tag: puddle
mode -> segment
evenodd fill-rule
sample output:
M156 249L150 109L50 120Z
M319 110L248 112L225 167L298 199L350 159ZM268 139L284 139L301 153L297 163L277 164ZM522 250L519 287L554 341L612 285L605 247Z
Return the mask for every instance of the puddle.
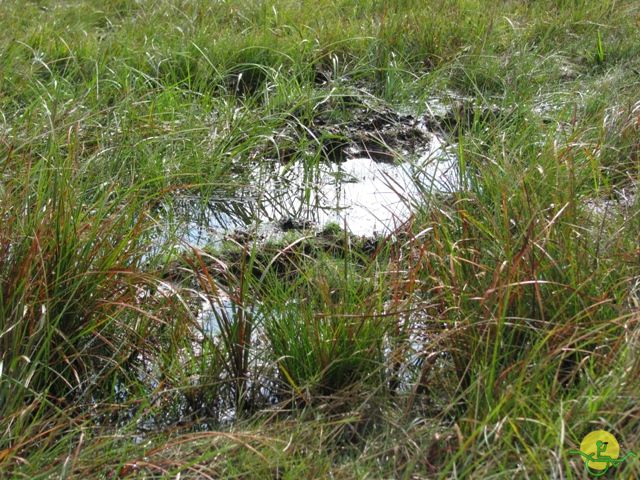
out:
M332 145L332 156L313 156L293 162L284 162L264 156L260 162L246 162L238 165L238 170L244 172L236 185L226 185L226 190L205 199L197 196L176 196L171 203L163 205L158 213L158 246L168 241L176 245L202 247L217 246L226 238L253 241L278 240L287 230L308 230L314 234L331 224L347 229L352 235L369 238L388 234L408 220L417 207L425 205L433 194L453 192L459 189L458 160L441 137L429 130L429 117L418 118L411 115L384 110L362 113L358 122L338 125L319 120L314 126L319 148L326 149L323 135L329 132L331 141L337 140L338 146ZM212 303L208 297L201 294L196 318L208 335L218 333L218 320L227 321L234 318L237 312L229 298L222 296Z
M368 156L362 156L360 151L340 162L318 162L311 166L302 161L289 164L265 161L255 169L233 195L226 198L209 198L203 207L195 198L181 198L171 206L172 216L165 219L174 227L179 242L197 246L215 243L231 231L243 231L264 239L291 229L316 228L320 229L330 223L336 223L356 235L369 236L387 233L405 221L411 215L412 205L422 202L424 196L434 192L452 192L458 186L457 163L455 156L449 152L439 136L426 132L427 144L415 153L406 153L405 160L400 163L377 161Z

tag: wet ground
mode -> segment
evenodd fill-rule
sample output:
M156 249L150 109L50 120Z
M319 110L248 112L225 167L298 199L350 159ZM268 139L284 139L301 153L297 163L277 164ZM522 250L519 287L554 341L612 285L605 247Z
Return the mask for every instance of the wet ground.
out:
M209 197L204 208L202 199L186 196L175 199L169 219L180 243L198 246L213 244L229 234L243 232L255 238L269 238L290 230L320 230L330 224L335 224L355 235L369 237L387 234L408 219L416 204L425 204L425 198L436 192L453 192L458 186L457 161L445 139L444 130L453 114L449 112L419 116L398 113L386 108L377 110L362 108L354 122L336 123L321 117L309 128L307 133L317 144L321 153L311 161L303 159L288 161L286 148L278 150L278 158L264 157L250 167L233 193Z

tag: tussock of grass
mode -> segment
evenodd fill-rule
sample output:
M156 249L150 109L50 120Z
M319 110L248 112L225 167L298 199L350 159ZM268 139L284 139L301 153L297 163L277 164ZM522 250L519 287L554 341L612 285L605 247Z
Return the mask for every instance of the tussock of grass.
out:
M101 3L81 1L3 2L0 40L0 478L212 477L585 478L583 461L568 454L589 431L601 428L613 432L626 452L638 449L640 277L639 117L637 1L534 2L461 0L373 2L347 0L239 2L109 0ZM317 127L322 121L349 122L363 109L388 104L420 115L437 106L436 100L456 105L440 126L456 149L462 188L449 195L437 195L421 184L407 201L415 213L405 224L369 245L332 224L321 236L292 234L273 244L239 236L214 248L180 248L171 228L161 229L163 216L177 221L184 196L195 197L194 208L247 189L257 162L271 162L274 169L302 161L310 178L340 139ZM638 477L640 463L631 461L616 467L617 476ZM232 205L238 218L251 217L241 204ZM203 303L210 317L198 317Z

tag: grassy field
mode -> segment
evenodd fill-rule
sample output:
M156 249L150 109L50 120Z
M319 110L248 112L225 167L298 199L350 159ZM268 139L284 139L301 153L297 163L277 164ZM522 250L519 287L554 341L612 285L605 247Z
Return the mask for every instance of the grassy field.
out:
M3 0L0 11L0 478L590 478L580 457L570 453L592 429L613 432L623 451L640 453L640 141L640 3L634 0L388 0L243 1L239 0ZM323 118L352 120L362 102L423 115L434 98L446 102L461 98L470 106L447 136L457 156L461 186L449 195L415 194L413 217L369 251L335 225L328 248L317 248L294 236L267 246L252 242L197 248L178 244L174 231L158 224L176 214L180 198L192 197L194 211L210 198L241 191L256 165L269 159L302 163L310 169L327 160L326 138L305 134ZM640 478L640 459L628 459L602 478ZM205 329L197 314L195 291L208 302L216 332Z

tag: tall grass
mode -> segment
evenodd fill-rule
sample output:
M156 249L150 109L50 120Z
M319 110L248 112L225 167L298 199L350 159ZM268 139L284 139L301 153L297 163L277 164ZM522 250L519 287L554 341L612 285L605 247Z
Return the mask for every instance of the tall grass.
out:
M460 0L384 2L334 1L304 2L106 1L99 6L82 0L74 2L4 3L0 39L0 477L210 477L585 478L582 461L567 454L589 431L600 428L614 432L626 453L638 447L638 359L640 198L638 194L638 5L631 1L532 2ZM415 213L402 225L381 239L359 239L336 227L317 236L308 232L271 242L241 235L207 246L183 245L161 216L179 224L179 202L195 197L194 209L248 191L254 170L286 169L298 161L312 180L321 162L336 160L331 148L342 141L325 124L355 121L365 108L389 103L420 116L438 101L453 105L440 127L457 154L461 187L444 196L421 184L405 200ZM617 475L638 477L640 464L631 461L617 467ZM236 213L249 218L255 212L241 204Z
M109 394L116 380L132 376L126 367L136 353L144 348L156 322L150 313L140 315L139 298L148 280L140 270L142 256L146 249L142 242L144 224L143 207L122 193L121 201L115 202L108 197L119 194L112 190L85 204L86 193L79 190L71 158L28 159L26 164L14 164L14 176L5 180L2 203L1 274L2 282L0 320L2 377L0 383L3 432L2 448L17 453L29 434L37 436L31 429L38 419ZM16 161L9 152L7 162Z

